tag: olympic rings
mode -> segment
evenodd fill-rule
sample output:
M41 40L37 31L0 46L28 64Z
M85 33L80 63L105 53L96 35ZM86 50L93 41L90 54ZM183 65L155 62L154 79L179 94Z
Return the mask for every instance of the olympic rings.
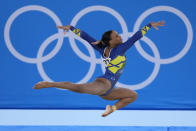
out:
M8 49L11 53L13 55L18 59L22 61L27 63L36 64L41 77L47 81L53 81L45 72L42 63L49 60L57 54L61 47L63 42L64 37L66 37L68 38L72 48L75 53L83 60L90 63L90 67L86 75L79 81L76 83L84 83L89 81L93 74L96 68L96 64L101 64L102 71L104 72L105 70L100 58L97 58L93 49L87 42L75 36L71 33L68 33L64 36L62 30L58 30L58 33L55 34L46 39L41 45L38 51L36 58L30 58L22 55L14 48L10 39L10 29L13 22L18 16L25 12L32 11L39 11L44 13L50 16L54 21L58 25L62 25L60 20L55 13L48 9L42 6L36 5L28 5L30 6L25 6L15 11L8 19L5 26L4 33L5 42ZM175 8L168 6L157 6L151 8L147 10L139 16L135 23L133 33L134 32L138 31L143 20L151 14L157 12L161 11L165 11L173 13L181 18L185 24L187 31L187 40L185 45L183 49L176 55L170 58L164 59L160 59L160 54L158 50L153 41L145 36L141 40L148 44L148 46L153 50L154 57L151 56L144 51L140 45L139 41L135 43L136 48L141 55L147 60L155 64L153 70L151 74L147 79L140 83L133 85L128 85L118 82L117 85L134 90L141 89L150 84L156 77L158 73L160 68L160 64L167 64L175 62L182 58L186 54L190 48L192 43L193 37L193 33L191 24L185 14ZM90 6L77 13L71 22L71 25L75 26L81 17L90 12L97 11L102 11L110 14L114 16L119 22L121 26L123 31L121 35L125 41L132 36L132 32L128 32L128 29L125 21L119 13L113 9L105 6ZM82 52L80 50L75 43L75 39L81 41L86 47L90 53L90 57L86 55ZM43 56L44 51L49 44L56 39L58 39L57 44L51 52L45 56Z

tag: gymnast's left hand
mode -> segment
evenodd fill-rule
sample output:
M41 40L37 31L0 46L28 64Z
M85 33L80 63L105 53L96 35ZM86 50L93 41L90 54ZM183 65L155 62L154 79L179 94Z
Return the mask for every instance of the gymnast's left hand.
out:
M164 24L166 23L164 21L160 21L158 22L150 22L151 26L157 30L158 30L157 26L166 26Z

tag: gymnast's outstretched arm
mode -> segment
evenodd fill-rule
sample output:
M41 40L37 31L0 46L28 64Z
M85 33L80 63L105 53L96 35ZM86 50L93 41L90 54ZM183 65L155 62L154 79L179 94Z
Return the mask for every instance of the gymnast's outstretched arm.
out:
M161 22L152 22L145 26L134 34L134 35L125 42L117 47L117 51L120 53L124 53L125 52L131 47L132 47L132 46L135 42L143 37L151 27L156 28L154 29L158 30L157 26L164 26L165 22L163 21L159 21Z
M97 50L101 53L101 48L99 48L96 44L92 44L97 41L97 40L92 37L85 32L79 29L74 27L75 26L68 25L66 26L57 26L57 28L62 29L64 29L65 33L69 30L70 30L75 34L88 42L93 48Z

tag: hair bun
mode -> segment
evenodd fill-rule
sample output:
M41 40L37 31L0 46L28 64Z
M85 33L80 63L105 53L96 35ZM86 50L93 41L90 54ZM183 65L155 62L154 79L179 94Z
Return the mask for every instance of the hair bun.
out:
M102 48L107 45L105 44L101 39L97 45L100 47L98 48Z
M101 40L100 42L104 47L106 45L104 41Z

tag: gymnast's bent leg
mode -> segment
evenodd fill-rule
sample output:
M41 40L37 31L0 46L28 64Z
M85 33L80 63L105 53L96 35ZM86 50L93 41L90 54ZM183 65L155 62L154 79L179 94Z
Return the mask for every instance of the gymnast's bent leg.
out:
M137 93L135 91L125 88L113 88L110 93L104 96L99 96L106 100L118 100L113 106L107 105L106 108L105 112L101 115L104 117L108 115L116 110L124 107L129 104L133 102L137 99Z

